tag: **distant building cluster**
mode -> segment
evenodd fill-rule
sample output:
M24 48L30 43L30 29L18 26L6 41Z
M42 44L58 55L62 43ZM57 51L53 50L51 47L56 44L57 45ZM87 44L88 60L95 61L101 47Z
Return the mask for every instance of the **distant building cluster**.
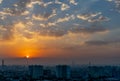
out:
M120 66L86 66L88 65L84 66L74 66L64 65L48 66L37 65L21 66L16 66L18 65L10 66L9 66L4 65L0 66L0 81L120 81Z

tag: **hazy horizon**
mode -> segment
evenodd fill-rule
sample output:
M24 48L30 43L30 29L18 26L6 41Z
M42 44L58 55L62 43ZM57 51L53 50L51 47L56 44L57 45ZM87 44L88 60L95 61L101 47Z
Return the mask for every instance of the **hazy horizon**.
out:
M104 58L102 59L97 60L99 59L92 59L92 61L90 57L89 59L87 58L78 58L70 60L72 59L70 58L58 58L60 59L53 57L55 58L44 57L40 58L40 57L35 58L31 58L27 59L28 58L22 58L18 57L16 58L7 58L1 59L1 63L2 65L2 60L4 60L4 64L7 65L27 65L28 62L28 65L58 65L58 64L62 65L66 64L64 65L75 65L73 66L80 65L89 65L90 62L92 66L97 65L111 65L109 66L114 65L120 65L119 60L120 59L114 59L112 62L110 58L105 60Z

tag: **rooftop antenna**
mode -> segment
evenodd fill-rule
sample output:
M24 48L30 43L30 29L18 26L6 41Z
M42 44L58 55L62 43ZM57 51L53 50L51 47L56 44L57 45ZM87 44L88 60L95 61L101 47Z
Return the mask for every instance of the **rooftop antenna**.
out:
M26 65L28 68L29 62L28 64L29 55L27 55L26 58Z
M75 67L75 63L76 62L72 61L72 67Z
M89 67L91 67L91 62L89 60Z
M1 63L2 61L2 71L4 71L4 65L5 67L4 63L4 59L2 59Z
M2 68L4 65L4 59L2 59Z

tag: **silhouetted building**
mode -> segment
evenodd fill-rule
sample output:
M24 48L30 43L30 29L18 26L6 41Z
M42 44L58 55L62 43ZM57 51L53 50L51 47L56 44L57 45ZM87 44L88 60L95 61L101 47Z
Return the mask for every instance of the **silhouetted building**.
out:
M29 67L29 71L31 78L35 79L39 79L43 77L43 66L39 65L32 65L30 66Z
M71 75L71 73L70 66L64 65L57 65L56 68L56 77L60 79L70 79Z
M52 78L52 74L50 69L45 69L44 72L44 78L47 79L51 79Z

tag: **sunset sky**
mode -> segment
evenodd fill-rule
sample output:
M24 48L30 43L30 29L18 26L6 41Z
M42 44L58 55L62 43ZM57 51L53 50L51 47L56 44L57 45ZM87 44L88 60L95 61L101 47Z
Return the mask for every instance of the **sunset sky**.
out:
M23 58L27 56L32 59L33 63L39 63L38 60L39 62L42 58L42 62L49 63L69 63L73 61L77 63L87 63L90 61L94 63L95 64L120 64L120 0L0 0L0 60L3 59L13 59L14 57L14 60L8 62L9 64L15 62L15 59ZM36 57L37 61L34 61Z

